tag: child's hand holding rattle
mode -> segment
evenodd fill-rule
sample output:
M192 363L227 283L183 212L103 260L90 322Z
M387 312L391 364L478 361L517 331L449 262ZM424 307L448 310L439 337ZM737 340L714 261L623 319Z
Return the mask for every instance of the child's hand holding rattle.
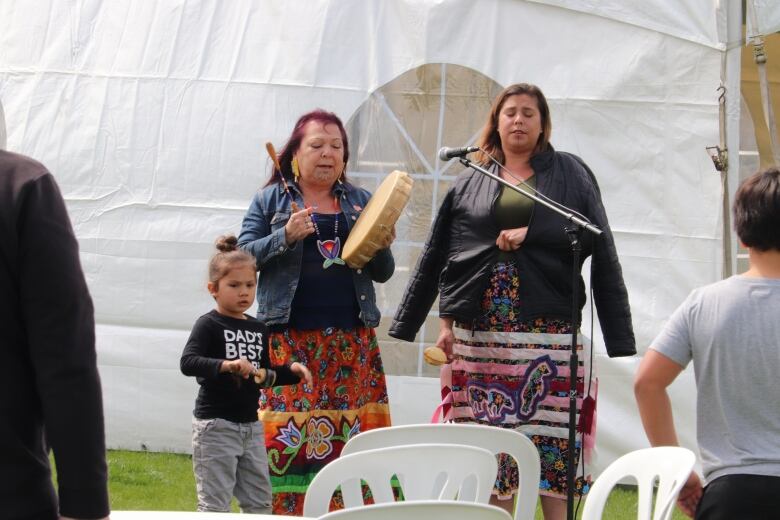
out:
M245 379L248 379L250 375L254 375L255 369L253 365L245 358L239 358L241 359L228 360L224 360L220 368L220 373L226 373L235 374Z

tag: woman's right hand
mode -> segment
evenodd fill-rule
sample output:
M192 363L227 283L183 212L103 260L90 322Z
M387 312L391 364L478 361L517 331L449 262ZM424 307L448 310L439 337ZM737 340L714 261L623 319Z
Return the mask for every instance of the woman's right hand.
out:
M447 362L451 362L453 357L452 349L454 342L454 334L452 328L453 318L445 317L440 317L440 333L434 346L443 350L447 358Z
M501 230L499 235L496 241L496 245L503 251L513 251L518 249L524 241L527 235L528 227L524 227Z
M288 246L292 245L296 242L316 232L312 221L310 208L305 208L293 213L288 221L285 225L285 239Z

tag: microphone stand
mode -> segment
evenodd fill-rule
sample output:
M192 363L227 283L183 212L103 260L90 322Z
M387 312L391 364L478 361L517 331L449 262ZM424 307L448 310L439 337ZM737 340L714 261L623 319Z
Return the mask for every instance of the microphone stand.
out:
M567 211L539 197L533 193L528 193L498 176L475 164L466 157L459 157L459 162L465 166L474 170L527 197L560 215L571 224L563 228L570 242L573 260L572 267L572 293L571 350L569 362L569 406L567 488L567 520L574 520L574 493L576 473L575 459L576 441L577 387L576 383L578 367L577 340L579 309L578 278L580 273L578 269L581 249L580 237L583 229L587 230L597 237L603 232L596 226L578 217L571 211ZM584 449L584 431L582 448Z

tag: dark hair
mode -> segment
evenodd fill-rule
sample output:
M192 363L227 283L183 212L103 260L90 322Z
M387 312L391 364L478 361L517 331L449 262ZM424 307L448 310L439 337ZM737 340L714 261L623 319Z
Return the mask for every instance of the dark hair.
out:
M477 145L485 152L477 154L477 160L484 164L489 162L488 153L501 163L505 163L505 156L501 144L501 140L498 130L498 118L504 103L509 97L523 94L531 96L536 99L541 118L542 130L533 153L538 153L548 148L552 127L549 108L546 98L540 88L535 85L526 83L517 83L507 87L495 98Z
M346 166L349 156L348 137L344 126L340 118L334 113L320 109L316 109L301 116L296 123L290 136L278 156L279 161L282 173L289 183L294 180L292 171L291 162L294 155L300 147L304 134L304 129L307 123L314 121L322 123L323 125L334 124L338 127L341 134L344 152L343 157L345 168L341 180L346 182ZM266 186L281 182L278 174L273 174L270 178Z
M212 257L209 263L209 281L216 284L234 268L242 264L250 264L256 271L256 263L254 258L250 253L238 248L238 243L237 238L233 235L225 235L218 237L215 243L217 251Z
M776 250L780 252L780 170L775 166L755 174L746 179L741 185L736 193L733 208L735 230L741 242L747 247L760 251Z

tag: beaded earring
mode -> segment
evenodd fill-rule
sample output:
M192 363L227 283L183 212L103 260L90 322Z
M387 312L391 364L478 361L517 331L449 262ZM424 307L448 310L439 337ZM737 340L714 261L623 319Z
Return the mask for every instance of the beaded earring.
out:
M297 157L294 157L291 162L291 168L293 173L294 179L297 182L300 176L299 168L298 164Z

